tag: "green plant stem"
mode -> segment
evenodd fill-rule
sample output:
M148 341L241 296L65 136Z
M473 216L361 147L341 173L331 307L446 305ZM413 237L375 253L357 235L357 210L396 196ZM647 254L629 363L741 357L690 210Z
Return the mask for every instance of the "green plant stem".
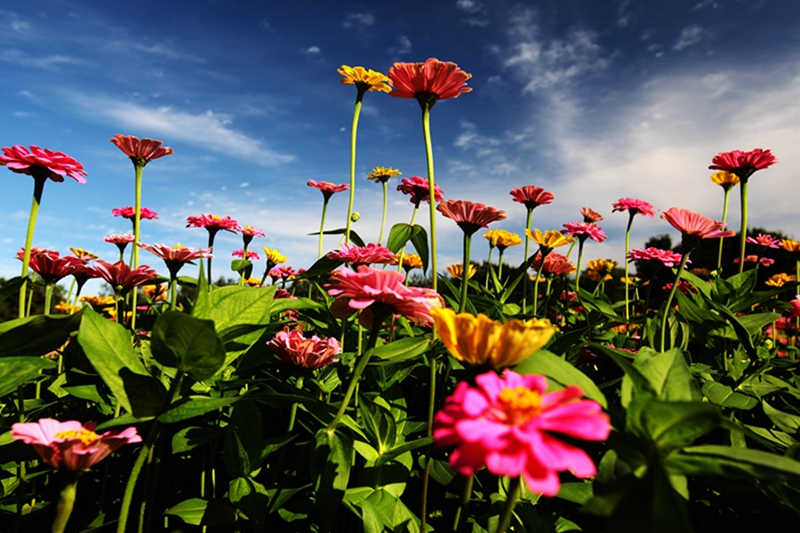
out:
M27 293L27 278L31 254L31 251L35 228L42 197L44 185L47 179L47 176L34 176L34 190L31 208L29 216L21 276L23 280L19 293L19 300L18 317L23 319L26 315L26 310L25 301Z
M629 265L628 256L630 249L630 237L632 225L635 214L634 212L630 212L629 218L626 231L625 244L625 253L624 257L625 265L625 278L626 282L624 283L625 303L625 316L626 324L630 322L629 293L629 286L627 282L629 278Z
M526 230L525 234L524 257L526 273L529 267L528 263L529 257L529 251L530 237L528 237L528 233L531 229L533 209L528 207L527 211ZM527 292L528 280L523 278L522 283L523 288L522 309L523 314L527 312Z
M464 311L466 303L468 286L471 246L471 235L465 232L463 239L463 267L461 291L459 307L459 313L465 312Z
M490 245L488 257L487 262L487 270L485 280L485 288L488 289L489 287L489 281L491 270L491 263L492 255L494 248L494 247Z
M45 299L43 313L44 316L48 316L51 314L51 310L52 298L54 290L55 283L47 283L45 290Z
M177 298L177 276L171 276L170 289L170 310L175 310Z
M323 242L324 228L329 198L325 197L324 199L320 226L318 244L318 260L322 258Z
M453 528L454 533L465 533L468 520L468 516L472 493L474 479L474 475L472 476L464 476L464 485L460 505L457 511Z
M363 97L365 91L359 87L353 113L351 132L350 174L350 179L349 198L346 225L344 238L345 242L349 244L355 193L355 184L356 148L358 123L361 110Z
M499 249L499 257L498 274L498 278L502 280L503 259L503 255L504 251L503 249Z
M671 304L679 285L680 279L690 254L690 252L684 253L680 264L678 268L675 281L665 304L664 311L661 322L661 328L660 351L665 352L667 322L668 316L671 308Z
M505 533L507 530L510 524L520 485L520 477L516 477L511 479L506 502L503 510L500 516L496 533Z
M724 198L722 218L721 222L726 223L728 211L729 201L730 187L724 187ZM723 250L724 238L720 238L719 241L718 257L717 266L717 271L721 273Z
M740 247L739 262L739 273L743 273L744 266L747 226L748 219L747 206L747 187L748 183L747 178L740 177L740 189L741 211Z
M433 423L435 407L437 367L436 354L433 350L430 355L429 393L428 402L427 425L427 437L432 437L433 433ZM427 510L427 499L429 487L430 473L430 468L432 457L432 444L427 444L425 453L426 459L422 482L421 524L421 531L426 532Z
M291 434L293 430L296 418L298 402L293 403L291 408L289 421L287 429L287 434ZM300 390L303 388L304 378L305 376L301 374L297 377L295 385L296 389Z
M538 282L540 271L544 264L546 257L551 250L540 245L539 251L536 253L541 253L540 270L536 270L536 275L534 283L534 292L533 313L533 317L537 316L538 304L538 288L539 282ZM530 265L526 263L526 272Z
M134 229L134 237L132 253L132 268L135 269L139 267L139 251L140 233L141 209L142 170L145 166L134 162L135 174L135 206ZM132 294L132 307L131 330L135 333L137 310L137 291L135 287Z
M422 115L423 131L426 153L429 186L430 226L431 254L432 282L432 287L434 291L438 290L437 250L436 243L436 203L434 173L434 165L433 152L430 131L430 111L433 104L426 104L422 106Z
M383 199L383 204L382 217L379 235L378 244L382 244L382 239L384 232L387 213L388 199L388 186L387 181L382 181Z
M80 477L80 473L74 472L64 473L67 478L62 486L57 504L56 517L53 523L52 530L53 533L63 533L65 530L73 509L77 491L77 485Z
M579 287L581 268L583 250L585 239L579 239L578 252L578 257L576 267L575 290L576 294L580 295ZM544 261L541 262L544 264Z
M210 253L207 259L207 282L210 291L212 284L212 262L213 248L215 237L218 230L207 229L209 234L208 237L208 248Z

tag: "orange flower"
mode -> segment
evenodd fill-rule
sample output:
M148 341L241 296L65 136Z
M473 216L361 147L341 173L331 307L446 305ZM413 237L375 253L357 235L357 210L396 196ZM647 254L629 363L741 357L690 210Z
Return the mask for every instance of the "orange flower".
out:
M473 89L466 87L466 81L473 76L465 72L452 62L443 62L433 57L424 62L410 63L395 63L389 70L388 77L393 89L390 94L394 97L409 98L416 98L421 106L431 108L438 100L458 97L462 93L469 92Z
M388 93L391 91L391 87L385 83L389 81L386 75L376 71L366 69L360 66L352 67L343 65L336 71L343 76L341 83L345 85L355 85L360 93L364 93L368 91L382 91Z
M455 279L462 279L464 274L463 265L459 263L460 264L451 264L446 267L447 272ZM467 278L470 279L477 273L477 268L474 264L470 264Z

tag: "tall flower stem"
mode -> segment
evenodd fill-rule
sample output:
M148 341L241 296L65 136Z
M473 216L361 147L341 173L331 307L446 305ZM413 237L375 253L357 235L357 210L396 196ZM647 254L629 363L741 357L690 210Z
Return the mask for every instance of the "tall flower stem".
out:
M53 295L55 283L47 283L45 290L45 297L43 315L45 316L49 316L51 312L52 297Z
M354 108L351 131L350 173L350 180L349 197L346 226L344 238L346 243L350 243L350 235L352 220L352 215L354 206L355 188L356 145L357 139L357 133L358 123L362 105L363 97L366 90L359 88Z
M384 232L387 213L388 197L388 188L387 181L382 181L383 197L383 204L382 217L379 235L378 244L382 244L382 239Z
M488 257L487 262L487 270L485 280L485 288L489 289L489 281L492 265L491 263L492 255L494 248L494 247L490 245Z
M57 506L56 517L53 523L52 530L53 533L60 533L64 532L73 509L77 491L77 485L81 474L77 472L64 473L67 477L60 492Z
M23 280L19 293L19 303L18 314L19 318L23 318L26 314L25 300L27 293L27 278L30 260L33 238L44 186L48 176L33 176L34 180L34 190L31 208L28 223L21 276Z
M540 270L537 270L536 276L536 280L534 283L534 294L533 311L533 315L536 316L538 308L538 290L539 282L538 284L539 275L540 271L545 263L546 256L550 253L551 249L540 245L539 252L541 255ZM531 266L526 263L526 270Z
M667 321L672 301L678 288L681 276L687 262L690 252L685 252L677 271L676 278L665 305L661 323L661 328L660 351L665 352Z
M747 225L748 220L747 211L747 187L748 183L747 178L740 176L740 188L741 210L740 250L739 259L739 273L743 273L744 265Z
M465 477L463 490L460 505L457 511L453 528L454 533L462 533L466 532L467 518L471 501L474 476L463 476Z
M433 434L433 426L436 392L437 365L436 352L432 351L430 355L430 364L428 409L427 420L427 437L431 438ZM432 456L432 444L427 444L425 452L426 460L423 474L422 487L421 522L421 530L426 532L427 510L427 499L430 476L430 471Z
M498 274L498 278L502 278L503 258L503 254L504 250L500 248L499 253L499 257Z
M434 167L433 152L430 131L430 111L433 104L427 103L422 105L422 115L423 131L426 153L429 187L430 225L431 253L431 265L433 278L432 283L433 290L437 291L438 281L437 259L436 238L436 201L434 175Z
M636 213L631 210L626 230L625 245L625 277L626 281L624 289L625 295L625 319L627 324L630 320L629 287L627 281L629 278L629 262L627 259L630 248L630 236L633 220Z
M140 233L141 209L142 171L145 165L134 162L135 174L135 202L134 225L134 240L132 244L131 261L133 270L139 267L139 251ZM138 291L134 288L132 292L131 301L132 314L131 323L131 330L135 332L135 328L137 311L137 295Z
M724 187L724 198L722 218L721 221L726 224L729 203L729 199L730 187ZM723 248L724 238L720 238L719 241L718 259L717 266L717 271L720 272L722 264ZM741 263L741 257L740 259L740 265Z
M212 263L213 247L216 233L219 230L215 229L206 228L209 234L208 239L208 243L209 255L207 258L207 279L209 290L212 284Z
M510 524L519 490L520 480L519 476L511 479L506 502L498 523L496 533L505 533Z
M529 256L529 251L530 237L527 235L531 228L532 220L533 209L528 207L527 212L527 216L525 238L524 259L526 263L526 271L528 267L527 263ZM523 279L522 285L523 287L522 312L525 313L527 306L527 280ZM538 271L537 274L538 277Z
M459 313L464 312L467 298L468 283L469 277L470 258L471 246L471 235L465 232L463 240L463 268L461 290L459 309Z
M579 238L578 251L578 257L576 267L575 291L578 296L580 292L579 288L580 286L580 279L582 258L585 238ZM627 292L627 285L626 287L626 294ZM544 265L544 259L542 263Z
M321 259L322 255L323 245L323 241L324 229L329 197L324 197L323 207L322 212L320 226L318 244L318 259ZM348 216L348 226L350 219ZM349 233L348 236L349 239Z

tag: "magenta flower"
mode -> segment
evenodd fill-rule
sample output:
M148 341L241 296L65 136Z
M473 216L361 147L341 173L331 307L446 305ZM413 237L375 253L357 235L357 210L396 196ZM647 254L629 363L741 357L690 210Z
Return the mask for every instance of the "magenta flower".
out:
M417 176L413 176L408 178L403 178L397 188L397 190L410 196L410 202L418 207L422 200L430 203L430 195L429 182L427 179ZM435 202L441 202L443 199L444 191L438 185L434 185Z
M446 217L454 220L464 233L470 236L476 232L479 228L488 228L488 224L497 221L506 219L505 211L486 205L482 203L463 200L447 200L438 204L437 210Z
M127 206L125 207L112 209L112 215L116 217L122 217L133 221L135 217L135 207L131 206ZM145 207L140 207L140 220L151 219L158 219L158 216L156 212Z
M111 264L102 260L97 260L94 265L95 268L103 279L113 286L115 291L123 295L130 291L132 288L146 284L158 277L157 272L146 265L142 265L135 269L131 269L128 265L121 261Z
M622 198L613 204L612 212L617 212L628 211L632 217L637 214L653 217L655 213L654 206L648 202L632 198Z
M322 193L325 201L329 200L332 195L336 193L345 191L350 189L349 184L341 184L337 185L333 183L329 182L318 182L312 179L307 182L308 187L313 187L319 189Z
M356 271L341 269L332 273L330 280L324 287L330 296L337 297L331 308L334 317L341 318L349 316L360 310L359 319L362 325L368 328L372 327L374 314L383 319L386 315L399 314L416 323L432 324L430 309L434 307L443 307L443 301L437 292L431 289L418 287L408 287L404 286L405 276L395 271L375 269L367 266L359 266Z
M247 250L247 255L246 260L260 260L260 255L255 251ZM233 251L231 255L235 257L242 258L244 254L244 249L240 249Z
M724 230L725 224L688 210L672 207L667 211L662 213L661 218L665 220L682 233L683 242L688 252L696 247L702 239L718 238L729 237L737 234L731 230Z
M563 234L570 235L577 237L580 241L584 241L589 238L596 242L602 243L606 239L606 235L600 227L593 223L581 222L570 222L563 224L564 229Z
M103 237L102 241L118 245L122 244L126 245L134 241L135 237L131 234L110 234Z
M117 430L106 432L100 435L94 432L97 423L89 423L84 425L77 421L60 422L53 419L41 419L37 422L13 424L11 432L12 438L32 445L44 462L54 468L77 472L85 472L124 444L141 442L141 438L133 426L121 431Z
M65 277L73 274L80 267L86 265L85 261L72 255L61 257L58 251L38 249L31 251L29 266L31 269L42 277L46 284L53 284ZM24 255L24 247L16 255L18 259L23 259Z
M762 234L760 232L756 238L750 237L746 237L746 242L767 248L771 248L775 249L782 248L783 244L780 239L767 234Z
M321 339L315 335L307 339L301 330L285 327L282 331L276 334L267 344L285 363L313 370L327 366L336 361L335 357L341 352L341 347L337 339L332 337Z
M699 293L699 290L692 284L684 280L680 280L678 284L678 290L687 296L691 295L695 295ZM666 283L662 288L662 292L669 293L672 289L674 285L673 283Z
M759 260L760 265L764 267L768 267L773 265L775 262L775 260L771 258L765 257L761 257Z
M277 266L271 269L270 268L268 275L273 278L277 279L286 280L293 278L298 275L298 271L289 266Z
M530 185L519 188L515 188L510 191L514 201L525 205L527 209L532 210L541 205L551 204L554 200L554 195L540 187Z
M210 232L216 232L220 230L224 230L234 233L240 232L242 229L238 222L229 216L222 217L205 213L198 216L193 216L187 217L187 227L201 227L205 228Z
M355 268L362 265L375 264L393 264L396 255L386 247L379 244L370 243L363 247L359 247L354 245L342 244L338 250L329 252L326 256L332 259L344 262Z
M758 263L762 266L767 267L771 266L775 263L774 259L766 257L760 257L754 254L744 256L744 263ZM734 258L733 263L738 264L741 262L740 258Z
M242 234L243 242L245 248L252 242L253 238L258 237L265 237L265 232L261 229L248 225L244 225L246 226L240 228L241 234Z
M595 465L584 450L558 438L560 434L576 439L602 441L607 439L611 429L608 415L603 413L599 403L589 400L578 400L584 394L579 387L573 385L552 393L547 393L547 381L544 376L534 375L522 376L507 369L501 377L490 371L475 378L476 387L462 381L435 417L433 434L436 446L446 448L455 448L450 455L450 466L464 476L471 476L484 466L494 475L514 477L521 476L532 491L548 496L555 496L560 489L559 472L568 471L580 479L596 475Z
M164 147L162 141L145 138L140 139L134 136L127 136L120 134L115 134L113 138L108 139L129 157L135 166L143 167L152 160L174 153L172 149L168 147Z
M42 149L37 146L31 145L29 150L20 144L15 146L2 148L4 155L0 155L0 166L7 166L12 172L30 175L35 178L39 177L48 178L56 182L63 182L66 175L82 184L86 183L84 167L81 163L61 152L55 152L49 149Z
M769 150L757 148L749 152L745 152L740 150L736 150L729 152L722 152L716 155L712 160L712 164L708 169L727 171L737 175L742 180L747 180L755 171L765 169L778 162L776 158Z
M582 207L581 212L584 218L584 222L591 223L602 221L605 218L601 214L588 207Z
M634 249L629 252L628 257L628 261L658 261L666 267L671 268L679 265L682 258L680 253L674 252L653 247L647 247L649 248L638 249ZM690 262L687 258L687 263Z

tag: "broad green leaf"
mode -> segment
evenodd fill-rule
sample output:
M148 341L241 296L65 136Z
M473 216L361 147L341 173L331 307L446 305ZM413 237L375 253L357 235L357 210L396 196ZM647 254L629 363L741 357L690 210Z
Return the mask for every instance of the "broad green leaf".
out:
M35 378L43 369L56 367L55 363L48 360L37 357L4 357L0 359L0 397L1 397L13 391L20 385L31 379Z
M570 363L558 356L546 350L538 350L525 360L515 366L514 370L518 373L523 375L534 374L541 374L557 384L562 388L571 385L577 385L583 390L585 397L597 401L602 407L607 408L606 398L593 381Z
M324 255L319 259L305 272L297 276L298 279L309 279L328 274L343 264L343 261L331 258L326 255Z
M404 223L399 223L392 226L387 239L386 247L394 253L397 253L410 239L414 231L414 226Z
M762 400L763 411L778 428L790 434L796 434L800 428L800 416L784 412L772 407L766 400Z
M126 368L120 369L119 374L123 381L123 385L130 403L132 414L137 418L145 418L158 416L163 410L167 392L161 381L149 375L137 374Z
M249 268L252 272L253 263L249 260L243 259L236 259L231 262L231 271L241 273L245 271Z
M713 445L686 447L678 453L670 457L668 464L672 467L677 468L689 475L717 475L729 477L737 477L767 479L800 479L800 462L778 455L762 451L747 448Z
M681 279L684 279L693 285L697 289L706 297L710 297L711 293L711 285L705 281L694 274L685 269L681 272ZM676 295L678 294L676 291Z
M166 514L180 518L186 524L199 526L202 522L203 515L204 515L208 505L208 501L200 498L191 498L180 503L163 512Z
M190 396L172 404L157 418L164 423L173 423L189 419L232 404L239 400L242 397L232 397L212 398L201 396Z
M2 288L0 288L0 303L4 302L8 298L13 295L18 294L22 285L26 278L24 278L17 276L6 281Z
M707 433L719 425L721 421L719 410L715 405L705 402L685 402L650 400L635 397L628 410L628 416L629 426L637 426L638 432L655 444L662 454L669 453L674 450L689 445L697 438Z
M171 444L172 453L177 454L182 453L203 445L209 442L215 438L223 434L223 430L215 427L204 427L190 426L181 429L173 436Z
M780 314L771 312L761 313L749 314L737 317L739 321L751 335L755 335L756 333L761 332L764 327L774 322L782 316Z
M633 364L648 380L660 399L670 401L691 401L700 399L699 388L692 375L682 351L675 347L665 352L658 353L648 347L642 347L639 351Z
M593 497L593 488L591 483L581 482L570 482L566 483L562 483L559 491L557 497L581 505L586 503Z
M359 505L362 511L362 525L364 529L364 533L382 533L384 530L384 525L379 517L378 512L369 500L366 499L361 501Z
M248 399L238 402L233 408L225 434L224 459L226 469L233 477L247 476L260 467L261 461L263 431L262 416L260 411L253 401Z
M718 382L708 381L702 386L702 392L708 399L712 403L725 407L749 410L758 405L758 400L751 396L739 392L735 392L732 388Z
M315 491L316 497L315 510L323 524L330 529L334 522L348 484L352 461L353 445L353 438L341 429L330 432L325 428L321 428L316 434L315 438L316 444L311 463L312 475L315 481Z
M371 364L393 364L422 355L430 346L430 339L428 335L417 337L408 337L377 347L373 352L371 359Z
M43 316L39 315L11 320L0 323L0 357L31 356L41 356L59 348L69 339L70 334L78 329L84 311L70 315Z
M356 245L360 247L366 246L363 240L356 232L351 229L350 232L350 240ZM323 232L323 235L344 235L346 232L346 228L338 228L331 230L327 230ZM307 234L310 235L319 235L319 231Z
M593 351L600 352L611 359L625 371L621 395L621 399L623 407L628 407L632 397L632 390L640 395L644 395L655 398L657 394L649 379L642 374L633 364L628 358L605 346L594 344L589 344L588 347Z
M268 492L264 486L251 478L243 477L239 477L232 480L229 484L228 498L239 512L255 524L257 530L263 531L267 515L269 500Z
M428 237L427 232L423 226L415 225L410 239L417 253L421 258L423 265L423 273L427 273L430 257L428 243Z
M394 446L397 438L396 425L393 415L388 409L377 403L372 401L366 395L359 395L360 399L358 407L365 430L367 434L372 440L379 454L383 454Z
M188 374L197 381L202 381L211 377L218 371L225 360L225 352L222 342L216 332L214 322L195 318L184 313L172 311L165 311L156 321L151 334L151 350L156 360L163 365L177 368Z
M412 441L406 442L397 446L389 451L381 455L375 462L375 466L378 467L409 451L420 448L433 443L433 437L424 437Z
M257 288L238 286L215 287L211 292L199 292L192 316L199 319L212 320L219 335L223 337L226 330L241 325L268 325L273 312L272 308L274 296L277 287L273 286Z

